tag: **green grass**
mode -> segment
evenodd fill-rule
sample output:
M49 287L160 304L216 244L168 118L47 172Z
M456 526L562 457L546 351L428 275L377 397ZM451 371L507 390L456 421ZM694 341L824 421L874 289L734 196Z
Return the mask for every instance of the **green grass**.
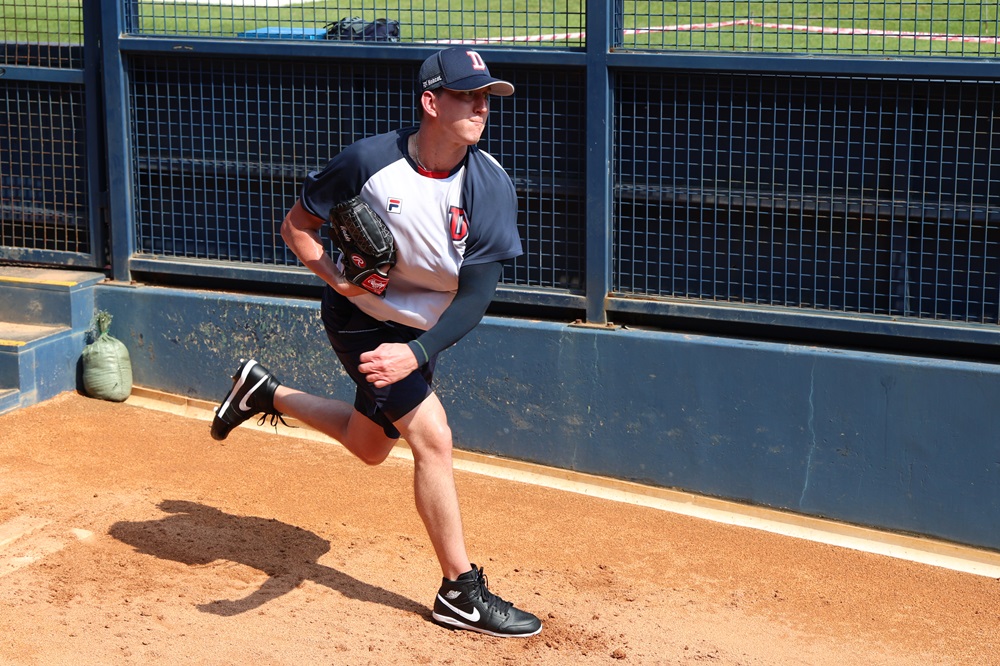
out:
M267 26L321 27L346 16L389 17L400 21L403 42L413 42L575 32L585 31L585 0L329 0L275 8L210 5L139 0L140 33L167 36L232 37L238 33ZM756 3L740 2L658 2L623 0L626 29L752 19L761 22L890 31L942 33L996 38L1000 33L996 0L863 2L859 0L829 1L806 0ZM997 44L898 38L871 35L827 35L767 28L759 25L733 25L705 30L657 32L625 36L625 49L774 53L820 53L996 56ZM5 41L32 42L79 42L82 37L80 5L65 7L75 0L0 0ZM547 43L583 47L582 39Z
M73 6L67 6L67 0L0 0L4 41L11 42L51 42L78 43L82 41L82 5L78 2Z
M526 33L580 31L584 24L584 0L559 0L560 13L553 12L551 0L540 5L537 1L516 0L505 2L503 11L490 8L499 5L497 1L482 3L473 11L473 0L465 0L468 10L457 0L450 2L431 1L425 2L400 0L390 3L377 3L383 9L356 9L348 2L332 0L277 8L253 7L227 7L191 4L160 5L144 2L140 11L142 31L151 34L183 34L203 36L230 36L246 31L269 26L320 27L348 16L359 16L365 19L387 17L400 21L403 42L418 42L445 39L472 39L500 35L509 36ZM375 3L370 1L353 3L371 8Z
M627 28L661 25L699 24L749 19L762 23L788 24L916 33L937 33L996 38L1000 33L996 0L955 0L951 2L872 2L799 0L786 2L749 3L743 2L626 2ZM896 38L873 35L827 35L769 28L758 25L733 25L710 30L658 33L626 39L626 46L638 48L664 48L684 50L885 54L938 54L997 55L997 45L988 43L932 41L923 39Z

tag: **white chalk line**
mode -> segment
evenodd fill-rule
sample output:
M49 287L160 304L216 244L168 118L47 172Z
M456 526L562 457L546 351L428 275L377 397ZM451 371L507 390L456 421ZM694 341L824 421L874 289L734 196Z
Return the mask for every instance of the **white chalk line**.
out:
M210 5L221 5L243 7L254 7L277 8L288 6L294 4L306 4L299 0L153 0L162 4L187 4Z
M737 19L725 21L658 26L623 30L624 34L631 36L655 33L672 32L688 32L718 30L723 28L747 26L772 30L802 32L840 36L870 36L888 38L917 40L995 44L1000 43L1000 37L969 36L943 33L897 31L866 28L815 26L804 24L767 22L750 19ZM586 32L567 32L533 35L520 35L480 38L468 40L460 39L437 40L433 43L449 44L533 43L538 42L583 40L586 36Z
M658 26L623 30L624 34L631 36L654 33L707 31L731 27L746 26L773 30L802 32L840 36L870 36L886 38L991 44L1000 44L1000 37L970 36L942 33L898 31L847 27L831 27L792 23L770 22L753 19L734 19L725 21ZM535 43L554 41L578 41L586 38L586 31L573 32L490 37L471 39L454 39L434 40L430 43L443 44ZM230 5L248 7L283 7L293 4L300 4L300 0L159 0L164 4L185 4Z
M925 538L887 532L796 514L673 490L653 487L457 450L453 454L456 469L507 480L518 481L598 498L662 510L692 517L850 549L977 575L1000 579L1000 553ZM214 417L213 404L135 386L126 404L206 421ZM278 436L330 444L332 440L302 423L292 420L295 430L276 430ZM412 452L401 443L389 455L412 461ZM252 420L240 426L265 432L275 432L266 426L258 426Z

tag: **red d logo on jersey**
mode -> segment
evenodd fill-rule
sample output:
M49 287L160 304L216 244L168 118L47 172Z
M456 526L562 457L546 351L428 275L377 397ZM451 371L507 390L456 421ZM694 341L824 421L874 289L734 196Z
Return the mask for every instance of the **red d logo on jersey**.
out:
M450 209L450 227L451 237L453 241L462 241L468 236L469 230L469 224L464 210L453 205Z

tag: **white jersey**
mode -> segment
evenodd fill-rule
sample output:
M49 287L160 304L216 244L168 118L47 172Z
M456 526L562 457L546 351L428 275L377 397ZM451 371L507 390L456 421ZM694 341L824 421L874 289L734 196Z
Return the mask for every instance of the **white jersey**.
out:
M473 145L464 161L450 173L424 172L406 155L407 140L417 129L410 128L359 140L334 157L322 171L309 173L302 194L302 202L307 211L327 221L333 205L359 194L382 218L393 235L397 250L397 262L390 272L389 285L383 297L367 294L350 298L363 312L379 320L396 322L424 330L431 328L454 298L458 285L458 272L462 265L506 260L521 255L522 249L516 226L517 198L510 178L494 158Z

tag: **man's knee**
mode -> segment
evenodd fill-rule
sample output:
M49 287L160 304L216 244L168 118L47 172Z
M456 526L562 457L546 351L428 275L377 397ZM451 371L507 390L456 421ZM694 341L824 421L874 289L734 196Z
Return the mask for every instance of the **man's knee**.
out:
M377 466L386 460L397 441L387 436L383 431L382 427L356 411L352 414L347 430L345 440L342 444L361 461L370 466Z
M396 423L408 444L415 458L446 458L450 461L452 450L452 434L445 411L436 395L432 393L428 398L401 420Z
M436 458L451 458L453 445L451 430L445 421L423 429L418 432L411 432L410 437L407 441L414 456L425 459Z
M363 449L357 452L357 456L364 464L371 466L377 466L386 460L391 451L392 445L383 450L371 450Z

